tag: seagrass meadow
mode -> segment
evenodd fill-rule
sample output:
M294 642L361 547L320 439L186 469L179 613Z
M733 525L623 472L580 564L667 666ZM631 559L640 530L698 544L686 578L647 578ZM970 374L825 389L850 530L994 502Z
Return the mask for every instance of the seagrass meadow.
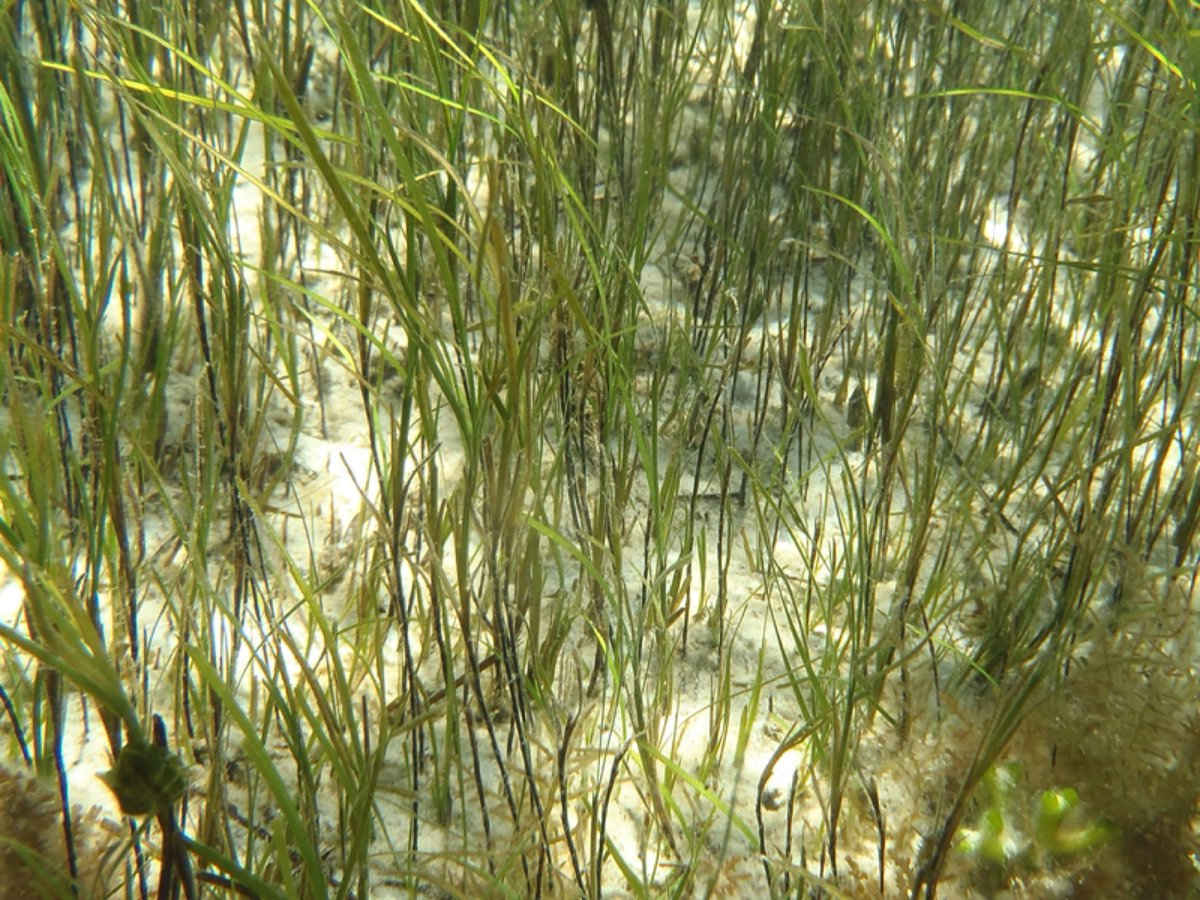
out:
M255 0L122 3L8 0L0 8L0 865L11 897L357 898L430 897L1166 898L1200 896L1200 650L1196 611L1200 495L1200 10L1185 1L665 0Z

